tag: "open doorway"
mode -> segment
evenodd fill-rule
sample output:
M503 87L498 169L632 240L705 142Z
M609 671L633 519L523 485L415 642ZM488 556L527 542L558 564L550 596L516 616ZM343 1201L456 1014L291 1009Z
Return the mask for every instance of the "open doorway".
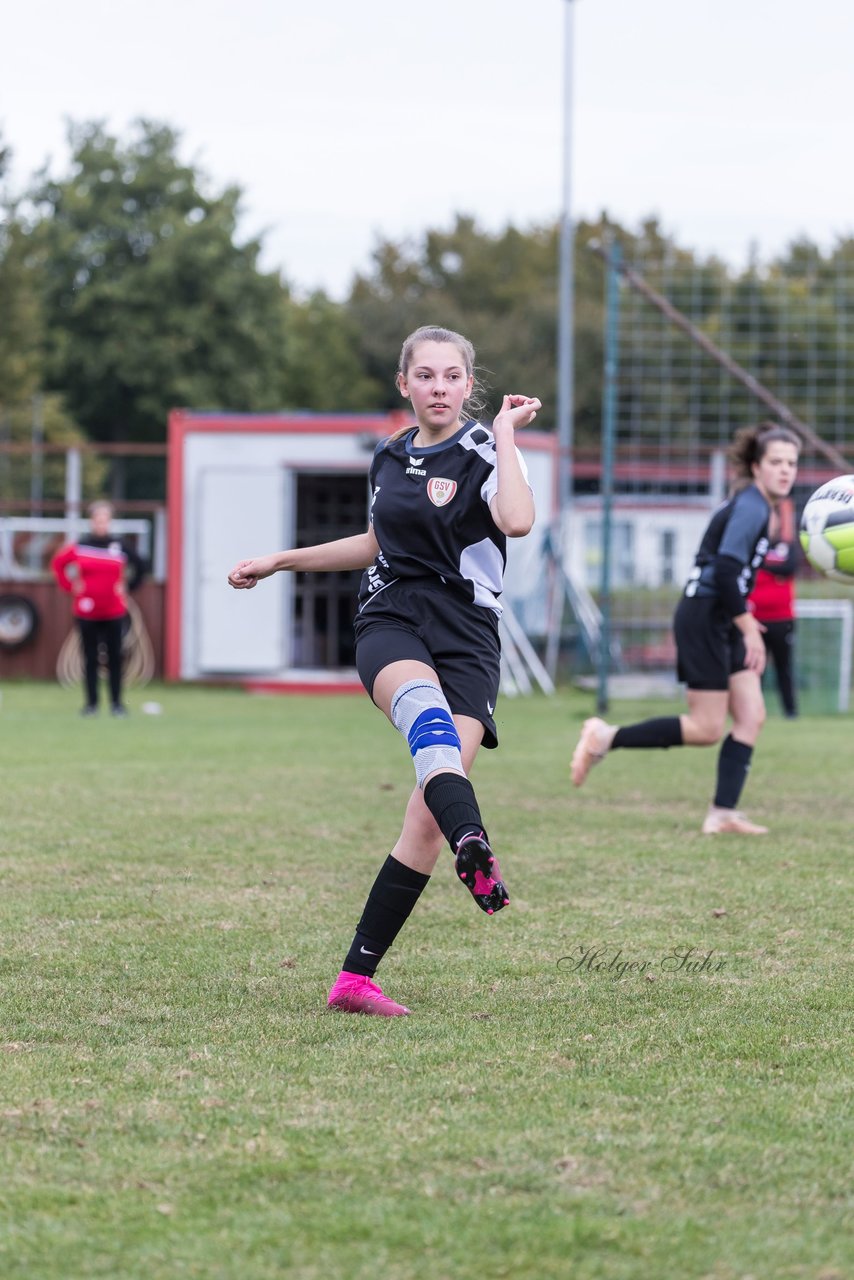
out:
M303 669L338 669L354 667L353 624L362 570L332 573L299 573L295 575L293 595L293 667ZM300 547L326 542L364 532L368 525L369 493L366 473L301 472L296 474L295 529L295 546Z

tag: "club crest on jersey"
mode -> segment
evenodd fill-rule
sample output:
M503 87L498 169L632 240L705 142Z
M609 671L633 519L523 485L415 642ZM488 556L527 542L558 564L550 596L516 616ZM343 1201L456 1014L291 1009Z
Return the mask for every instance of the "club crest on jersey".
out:
M431 502L438 507L446 505L452 500L457 490L457 481L443 478L431 478L427 486L427 494Z

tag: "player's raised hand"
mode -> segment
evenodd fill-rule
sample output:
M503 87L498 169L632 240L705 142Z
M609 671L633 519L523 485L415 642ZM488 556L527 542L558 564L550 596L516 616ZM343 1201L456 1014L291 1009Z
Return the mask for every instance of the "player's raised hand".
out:
M507 426L518 429L528 426L535 418L538 410L542 407L541 402L538 398L515 394L505 394L501 408L493 423L493 428Z

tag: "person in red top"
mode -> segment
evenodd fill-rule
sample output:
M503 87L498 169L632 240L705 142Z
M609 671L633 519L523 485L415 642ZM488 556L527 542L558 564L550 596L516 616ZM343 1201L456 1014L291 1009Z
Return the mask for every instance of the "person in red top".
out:
M784 499L769 522L770 547L762 566L757 571L754 586L748 601L750 610L763 628L763 638L767 653L773 660L776 682L786 718L795 718L798 713L794 663L795 619L795 593L794 580L797 564L797 544L794 508L791 499Z
M141 577L142 563L111 531L113 508L107 501L97 501L89 507L90 531L61 548L51 561L51 568L60 587L73 596L73 609L80 633L84 657L84 683L86 702L80 714L94 716L98 709L98 669L100 644L106 646L112 715L126 717L127 711L122 701L122 641L127 613L127 591L135 586Z

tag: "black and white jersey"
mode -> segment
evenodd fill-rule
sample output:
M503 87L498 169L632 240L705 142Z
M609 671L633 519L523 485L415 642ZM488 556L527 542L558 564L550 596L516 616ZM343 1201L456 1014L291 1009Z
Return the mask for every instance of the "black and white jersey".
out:
M381 553L363 576L359 597L359 612L395 581L430 576L461 589L472 603L501 613L499 601L506 561L506 537L495 525L488 505L497 491L496 453L492 432L477 422L468 421L452 436L437 445L415 448L413 442L417 427L399 438L382 442L376 449L370 471L372 496L371 521ZM522 473L527 477L524 461L517 450Z
M767 536L770 506L755 484L751 484L737 493L715 510L704 534L685 591L686 596L718 597L730 616L746 612L746 599L751 589L757 568L761 565L769 547Z

